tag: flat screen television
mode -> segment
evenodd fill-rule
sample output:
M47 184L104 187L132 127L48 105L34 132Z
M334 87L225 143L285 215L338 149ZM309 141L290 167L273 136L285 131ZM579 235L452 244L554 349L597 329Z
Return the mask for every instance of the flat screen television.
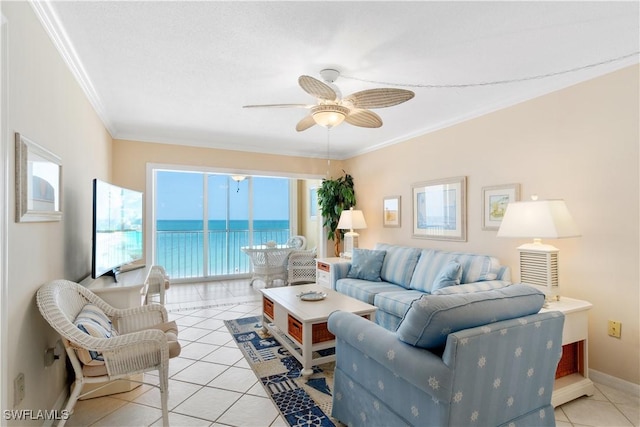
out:
M110 184L94 178L93 183L93 222L92 245L92 270L91 275L94 279L106 274L115 277L121 267L142 259L143 253L143 193Z

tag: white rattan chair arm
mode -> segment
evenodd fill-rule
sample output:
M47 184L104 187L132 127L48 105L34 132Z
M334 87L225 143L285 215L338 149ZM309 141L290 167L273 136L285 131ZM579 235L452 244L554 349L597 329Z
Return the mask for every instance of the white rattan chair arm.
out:
M144 372L161 364L168 364L169 356L169 350L166 338L162 333L164 340L155 339L151 337L139 338L135 341L125 343L118 345L111 349L102 352L108 375L112 377L140 372ZM136 335L139 333L134 333L126 335Z
M168 347L166 335L163 331L156 329L152 329L129 333L109 338L101 338L93 337L77 329L77 333L73 333L73 335L70 339L71 345L75 348L83 349L91 351L105 352L134 344L141 341L153 341L158 343L158 346L163 346Z
M144 305L144 306L120 310L116 311L112 318L118 332L122 334L149 328L160 323L164 323L168 321L168 314L164 306L157 304Z

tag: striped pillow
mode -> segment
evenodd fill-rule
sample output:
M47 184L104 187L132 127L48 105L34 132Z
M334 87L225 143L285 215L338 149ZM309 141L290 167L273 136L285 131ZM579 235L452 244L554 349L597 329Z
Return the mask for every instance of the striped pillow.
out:
M74 324L83 332L93 337L100 338L110 338L118 335L111 321L100 308L93 304L86 304L74 320ZM86 365L95 366L104 364L104 358L100 352L81 349L77 349L76 352L79 360Z

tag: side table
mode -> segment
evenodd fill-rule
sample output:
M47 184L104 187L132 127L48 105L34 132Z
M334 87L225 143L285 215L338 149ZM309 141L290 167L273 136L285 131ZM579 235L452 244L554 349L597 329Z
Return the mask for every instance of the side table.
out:
M338 264L351 262L351 260L349 259L337 257L330 257L326 258L316 258L316 283L327 288L331 289L332 285L335 281L334 274L335 276L335 266Z
M590 396L594 394L595 388L588 375L588 311L592 306L590 302L565 297L561 297L559 301L549 302L547 307L542 308L540 312L551 311L561 311L565 316L562 341L563 347L563 354L558 366L551 403L555 407L584 395Z

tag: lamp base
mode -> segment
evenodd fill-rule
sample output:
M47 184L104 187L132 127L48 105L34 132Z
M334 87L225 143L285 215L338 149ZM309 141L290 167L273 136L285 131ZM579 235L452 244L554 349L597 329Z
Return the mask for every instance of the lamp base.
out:
M540 243L538 239L537 243L521 245L518 249L520 257L520 279L521 283L533 286L541 290L545 295L545 302L559 301L559 274L558 270L559 258L558 260L559 250L553 246Z
M358 240L359 234L355 232L351 231L344 234L344 247L343 258L352 258L353 249L358 247Z

